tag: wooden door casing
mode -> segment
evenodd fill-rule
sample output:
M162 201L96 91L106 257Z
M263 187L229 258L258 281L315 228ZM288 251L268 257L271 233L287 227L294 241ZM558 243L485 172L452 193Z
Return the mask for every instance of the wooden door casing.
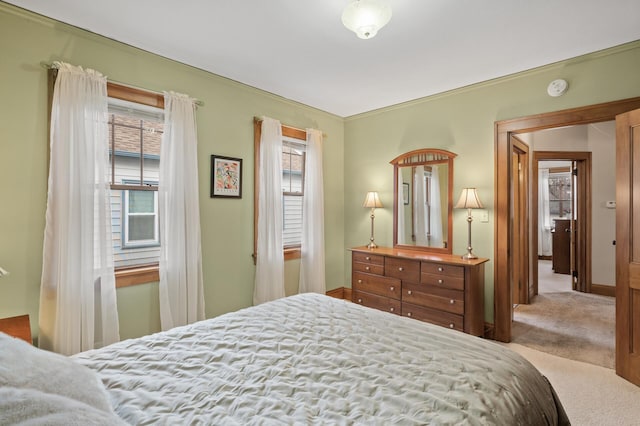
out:
M511 340L512 323L511 318L513 309L510 294L510 264L511 260L510 249L511 238L509 225L511 168L511 139L513 135L547 129L573 125L586 124L613 120L617 115L640 107L640 97L621 100L511 119L495 122L495 180L494 197L495 219L494 247L494 335L496 340L506 342Z

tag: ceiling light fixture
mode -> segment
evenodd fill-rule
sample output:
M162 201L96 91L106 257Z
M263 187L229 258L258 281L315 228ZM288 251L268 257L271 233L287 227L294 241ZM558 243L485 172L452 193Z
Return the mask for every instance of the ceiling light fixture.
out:
M350 0L348 4L343 11L342 16L342 22L346 28L356 33L359 38L364 39L373 38L381 28L385 26L389 21L392 15L391 7L387 4L386 0Z

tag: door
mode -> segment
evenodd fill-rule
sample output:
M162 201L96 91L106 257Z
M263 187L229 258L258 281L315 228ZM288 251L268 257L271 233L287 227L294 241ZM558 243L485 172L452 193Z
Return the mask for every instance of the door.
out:
M587 216L591 214L588 205L591 199L590 164L590 155L588 155L589 161L585 160L572 160L572 171L573 175L572 184L572 206L571 235L571 263L572 285L573 290L584 292L590 292L591 276L591 270L586 267L591 264L587 251L587 242L590 238L588 231L590 221Z
M511 213L512 239L511 243L512 251L511 257L512 263L511 268L512 304L524 304L529 303L528 295L529 283L529 247L528 206L528 146L513 135L512 140L513 145L512 152L512 199Z
M640 387L640 109L616 116L616 373Z

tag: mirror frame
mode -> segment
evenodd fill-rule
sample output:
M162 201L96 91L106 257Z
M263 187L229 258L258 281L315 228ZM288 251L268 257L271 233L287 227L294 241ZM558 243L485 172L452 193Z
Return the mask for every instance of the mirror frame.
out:
M446 150L426 148L415 150L402 154L390 161L394 168L394 194L393 217L393 247L398 248L430 252L452 254L452 226L453 222L452 218L453 210L453 159L458 155ZM398 219L397 215L399 198L402 194L398 194L398 175L400 167L415 167L421 165L433 165L436 164L448 164L448 195L447 216L448 220L447 229L447 247L437 247L406 245L401 245L397 243L398 239Z

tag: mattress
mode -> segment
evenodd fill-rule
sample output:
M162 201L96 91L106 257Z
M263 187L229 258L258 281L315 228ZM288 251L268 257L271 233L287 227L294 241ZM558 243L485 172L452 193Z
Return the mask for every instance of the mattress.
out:
M477 337L317 294L304 294L278 300L164 332L126 341L76 355L73 359L95 371L105 385L114 410L119 417L131 424L214 424L235 425L258 424L368 424L505 425L543 425L568 424L565 414L549 383L528 361L505 347Z

